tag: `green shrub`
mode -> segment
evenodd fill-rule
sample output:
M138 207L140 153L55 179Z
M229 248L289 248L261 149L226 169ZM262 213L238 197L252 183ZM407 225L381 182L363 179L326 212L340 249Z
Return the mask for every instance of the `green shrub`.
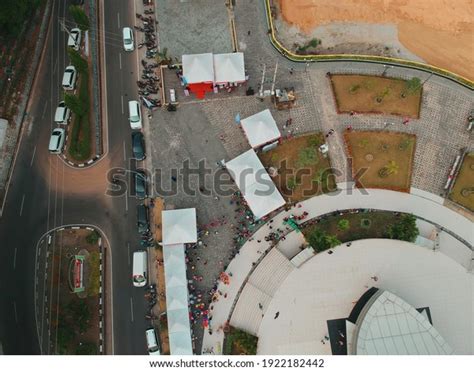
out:
M325 234L327 233L319 229L315 228L310 233L308 237L308 242L315 251L320 252L328 249L338 245L341 243L336 236Z
M370 228L372 223L370 219L362 219L361 218L360 225L362 228L366 228L366 229Z
M97 244L100 237L100 234L96 231L95 230L86 236L86 242L89 244L93 245Z
M416 224L416 217L410 214L406 214L401 217L400 221L392 225L388 226L387 231L387 236L391 239L404 240L402 241L414 242L420 233Z
M304 167L312 165L318 163L319 159L318 158L316 149L313 147L308 147L301 149L298 154L297 166L301 168Z
M258 338L242 330L235 328L231 328L230 332L226 336L224 350L224 354L229 355L233 354L233 349L234 345L238 345L239 348L244 351L246 355L256 355L258 340Z
M96 296L99 294L100 282L100 255L98 251L94 251L88 256L89 270L89 285L87 288L88 296Z
M338 228L342 231L346 230L350 228L350 224L349 220L345 219L341 219L338 223Z

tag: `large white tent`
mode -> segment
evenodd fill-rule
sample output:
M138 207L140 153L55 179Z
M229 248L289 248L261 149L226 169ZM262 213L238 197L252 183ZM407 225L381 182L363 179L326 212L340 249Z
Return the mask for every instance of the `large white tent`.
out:
M168 330L171 355L193 355L192 346L188 304L188 293L186 271L185 248L185 243L192 243L197 241L196 209L192 208L187 209L167 210L162 212L163 241L163 253L168 326Z
M258 113L241 120L241 125L250 144L252 148L255 148L272 141L279 139L282 136L271 113L269 109L267 109Z
M205 54L200 54L182 55L182 61L183 75L187 84L210 83L214 83L214 74L213 53L203 53Z
M233 83L240 83L245 81L245 76L244 57L243 53L237 52L238 53L233 53L215 54L213 57L214 62L215 80L214 80L216 84Z
M251 149L226 163L227 168L248 204L256 219L259 219L278 208L284 205L285 201L278 190L253 149Z
M193 355L192 347L188 305L188 296L185 261L185 249L184 244L178 244L174 245L167 245L163 246L163 250L165 277L166 301L167 307L168 332L170 344L170 351L171 355Z
M197 241L197 235L196 212L194 208L185 209L167 210L162 212L163 245L186 243L193 243Z

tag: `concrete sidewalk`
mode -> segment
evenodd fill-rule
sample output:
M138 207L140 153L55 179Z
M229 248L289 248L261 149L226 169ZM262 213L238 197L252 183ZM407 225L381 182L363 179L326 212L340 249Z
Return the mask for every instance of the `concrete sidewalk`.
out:
M339 210L367 208L409 213L435 224L467 241L472 247L473 241L472 222L463 216L428 198L410 194L378 189L367 190L368 194L364 195L358 189L352 189L338 195L325 195L317 196L300 203L301 207L294 207L289 211L281 213L273 218L273 228L284 228L283 219L291 214L300 215L305 211L309 213L306 220ZM246 242L242 247L239 254L232 260L226 271L231 274L229 285L219 282L218 288L222 293L218 301L210 304L210 311L212 336L205 330L203 340L203 354L212 350L216 354L221 354L224 337L223 328L229 319L239 293L249 274L254 266L262 256L260 252L267 251L273 243L265 241L265 237L270 233L269 223L265 223L254 235L253 239Z

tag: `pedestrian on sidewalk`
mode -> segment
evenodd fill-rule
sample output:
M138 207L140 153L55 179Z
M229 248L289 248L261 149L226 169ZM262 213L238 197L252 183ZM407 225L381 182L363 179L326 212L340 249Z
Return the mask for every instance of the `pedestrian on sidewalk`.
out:
M280 312L279 311L275 313L274 319L277 319L279 316Z

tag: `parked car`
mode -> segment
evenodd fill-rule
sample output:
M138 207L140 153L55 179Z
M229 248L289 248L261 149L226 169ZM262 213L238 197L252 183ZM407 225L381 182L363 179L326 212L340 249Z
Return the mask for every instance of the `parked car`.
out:
M148 351L149 355L160 355L160 350L157 339L156 333L154 328L150 328L146 330L146 339Z
M49 152L53 154L60 154L63 148L65 140L65 129L61 128L54 128L52 132L50 139L49 146Z
M148 232L150 229L149 222L148 207L143 204L139 204L141 205L137 205L137 220L138 232L141 234Z
M139 199L143 199L147 197L148 193L147 181L146 174L142 171L137 169L134 173L135 192L135 196Z
M134 49L134 41L133 30L129 27L124 27L122 32L123 34L123 42L124 50L127 51L133 51Z
M134 158L138 161L143 161L146 157L144 141L144 137L142 133L140 132L133 132L132 135L132 150Z
M176 93L175 89L171 89L169 90L170 94L170 103L176 103Z
M55 123L60 124L64 124L64 125L68 124L70 117L71 113L69 108L66 106L64 101L61 101L58 105L56 109L54 119Z
M68 41L67 42L67 46L72 48L77 51L80 49L81 43L81 30L78 28L73 28L69 33Z
M142 250L133 252L133 271L132 282L135 287L142 287L146 285L147 281L147 269L148 265L147 258L147 252Z
M134 101L129 101L129 117L130 125L132 130L138 130L142 129L141 112L140 105L138 101L132 100Z
M64 90L74 90L75 88L77 76L77 72L74 66L70 65L71 66L67 66L64 72L62 82L62 86Z

